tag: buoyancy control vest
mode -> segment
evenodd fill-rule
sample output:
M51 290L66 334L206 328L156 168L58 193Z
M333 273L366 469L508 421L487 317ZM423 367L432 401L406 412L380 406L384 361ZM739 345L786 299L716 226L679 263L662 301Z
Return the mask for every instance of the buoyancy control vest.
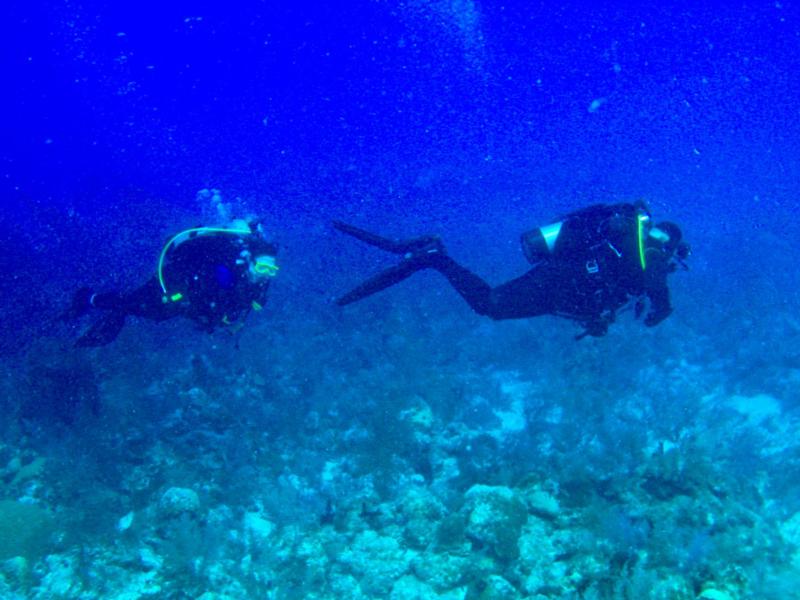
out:
M643 271L646 267L645 243L650 217L645 209L637 205L625 203L612 205L598 204L570 213L556 222L522 233L521 240L523 251L528 261L532 264L554 259L582 265L589 275L597 274L612 263L636 265Z

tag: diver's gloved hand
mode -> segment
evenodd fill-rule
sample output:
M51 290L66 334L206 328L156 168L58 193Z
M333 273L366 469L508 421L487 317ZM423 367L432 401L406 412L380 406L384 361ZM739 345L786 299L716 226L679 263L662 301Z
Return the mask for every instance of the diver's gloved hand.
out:
M651 312L645 317L644 322L645 326L649 327L653 327L657 325L666 319L672 312L672 308L666 310L656 311Z
M585 326L585 334L594 337L602 337L606 335L608 331L609 323L605 320L598 320L589 322Z
M589 320L583 322L584 330L581 334L577 335L575 339L578 340L588 336L597 337L602 337L606 335L609 327L615 320L615 314L611 311L605 311Z
M584 328L583 332L575 336L575 340L580 340L588 336L597 337L602 337L606 335L609 325L609 321L605 319L601 318L596 320L590 321L583 323Z
M634 318L638 320L643 314L646 307L646 301L642 298L638 298L635 303L634 308Z
M78 290L73 297L71 305L60 316L60 320L65 321L75 320L88 313L92 307L91 301L92 295L92 290L87 287Z

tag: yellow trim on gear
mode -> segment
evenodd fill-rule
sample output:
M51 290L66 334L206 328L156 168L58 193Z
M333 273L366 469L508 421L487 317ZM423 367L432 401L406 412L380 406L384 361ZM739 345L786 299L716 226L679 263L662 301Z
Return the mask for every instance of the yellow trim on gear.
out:
M645 246L644 225L650 218L644 214L639 214L637 217L637 225L638 247L640 262L643 271L646 269L646 257Z
M165 301L179 301L183 296L179 293L169 295L166 286L163 275L164 260L169 250L172 246L180 237L194 233L224 233L236 235L248 235L253 234L249 227L247 229L237 228L207 227L198 227L182 231L170 238L162 250L159 257L157 271L159 283L164 294Z

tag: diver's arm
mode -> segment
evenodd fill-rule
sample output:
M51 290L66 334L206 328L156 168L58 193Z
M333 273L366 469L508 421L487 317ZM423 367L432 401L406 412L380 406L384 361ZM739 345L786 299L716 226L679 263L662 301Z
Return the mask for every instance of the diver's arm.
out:
M669 289L666 286L657 290L648 291L648 295L651 305L650 310L644 320L644 324L649 327L657 325L669 317L673 310L670 301Z
M644 324L649 327L657 325L670 316L673 310L671 303L667 279L670 269L668 262L659 255L655 260L651 260L652 256L648 252L648 265L645 271L645 292L650 302L650 309L644 320Z

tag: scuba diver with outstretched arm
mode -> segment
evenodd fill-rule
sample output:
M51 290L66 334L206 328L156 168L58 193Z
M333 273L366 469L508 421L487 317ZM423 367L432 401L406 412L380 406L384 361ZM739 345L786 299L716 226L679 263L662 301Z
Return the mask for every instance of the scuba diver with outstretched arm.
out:
M636 317L642 316L647 300L650 308L643 322L648 326L655 326L669 316L672 310L666 276L675 271L689 254L689 247L682 239L680 228L669 221L653 226L644 204L621 203L612 205L593 205L566 215L556 223L524 233L522 237L523 251L533 267L521 276L495 288L448 256L439 236L426 236L405 241L393 241L341 222L334 222L335 228L370 245L402 256L400 263L370 278L337 300L338 305L347 305L396 284L422 269L433 269L441 273L476 313L498 320L533 317L548 314L569 318L581 324L585 330L576 338L605 335L617 312L632 299L636 299Z
M275 262L276 246L267 240L262 225L255 222L235 221L228 226L212 227L198 227L183 231L171 237L160 254L156 274L139 288L127 293L115 292L95 293L89 288L81 288L75 295L71 306L61 317L65 320L77 319L94 309L106 311L76 342L79 347L105 346L116 338L129 316L144 317L158 322L178 317L185 317L195 322L201 330L210 332L220 327L236 327L241 325L249 312L263 307L271 280L279 270Z

